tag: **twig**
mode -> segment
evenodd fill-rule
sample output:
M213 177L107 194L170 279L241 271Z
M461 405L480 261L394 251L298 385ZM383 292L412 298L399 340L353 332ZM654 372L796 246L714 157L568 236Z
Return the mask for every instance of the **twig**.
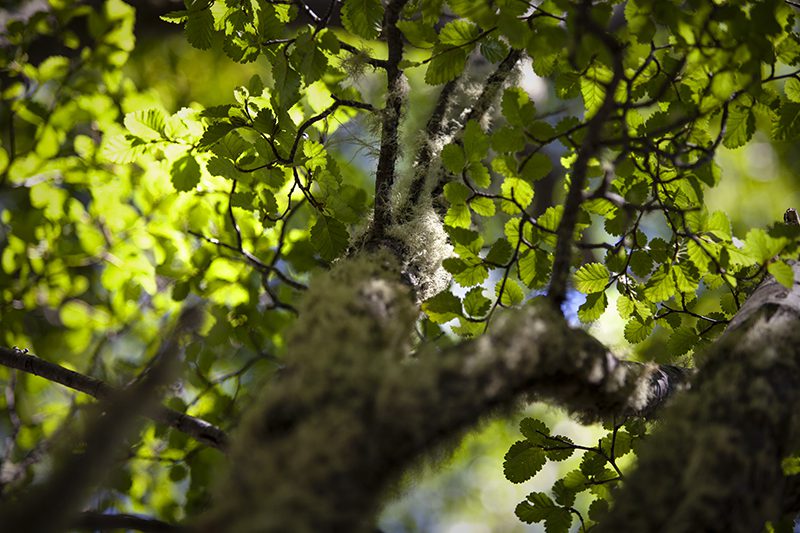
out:
M74 521L71 526L78 529L86 529L94 531L115 530L119 529L158 533L183 531L182 527L149 517L129 514L109 514L105 513L88 511L80 514Z

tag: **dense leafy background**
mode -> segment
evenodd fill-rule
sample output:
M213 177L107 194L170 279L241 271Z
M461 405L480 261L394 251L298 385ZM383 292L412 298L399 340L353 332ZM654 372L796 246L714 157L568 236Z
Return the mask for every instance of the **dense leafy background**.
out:
M371 211L377 123L386 94L379 67L387 52L379 38L384 7L376 0L346 0L341 7L341 28L311 19L296 4L187 1L185 7L152 22L174 32L170 38L134 39L134 9L119 0L108 0L98 9L61 1L8 20L2 47L0 182L0 337L4 345L25 347L49 360L121 386L140 373L184 301L205 301L203 331L187 348L181 379L169 393L168 405L231 430L259 384L283 364L285 331L294 318L294 304L310 278L356 244ZM408 113L400 135L405 146L414 147L440 86L462 76L475 85L514 49L528 51L518 83L503 90L490 127L474 119L440 153L445 180L439 201L454 253L443 264L456 283L425 303L420 335L440 342L482 334L498 308L518 306L544 289L550 280L563 199L594 114L611 114L597 134L603 145L586 163L586 188L574 234L582 253L576 262L566 311L605 341L635 359L686 364L721 330L765 271L790 286L791 272L781 258L796 255L796 231L780 223L783 210L797 204L795 169L800 105L800 45L792 7L776 0L744 5L627 1L615 50L593 28L609 25L617 1L600 4L585 22L571 1L499 2L492 9L476 2L417 0L405 7L398 25L408 43L402 66L410 82ZM508 483L483 478L489 472L525 486L515 514L556 532L603 515L610 489L628 464L647 427L639 421L615 421L586 431L541 407L520 423L493 423L461 445L450 461L457 472L422 486L441 497L441 507L426 508L428 497L411 496L386 511L386 527L445 528L449 515L486 524L492 515L507 528L519 498ZM211 477L223 456L166 427L147 425L96 497L95 508L137 511L177 522L206 506ZM87 398L31 376L0 369L5 416L0 419L4 464L0 490L9 494L48 473L47 454L84 424Z

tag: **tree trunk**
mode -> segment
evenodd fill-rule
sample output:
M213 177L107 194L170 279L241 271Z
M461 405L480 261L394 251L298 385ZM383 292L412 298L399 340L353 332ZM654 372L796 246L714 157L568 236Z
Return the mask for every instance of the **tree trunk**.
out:
M751 296L733 320L721 339L710 348L690 392L677 399L666 413L662 425L641 449L637 468L626 480L616 497L616 503L608 519L602 522L598 531L667 532L723 531L761 531L767 520L777 519L783 510L785 479L781 470L781 460L798 445L795 414L800 406L800 286L797 281L790 292L769 276ZM795 280L800 279L800 265L794 264Z

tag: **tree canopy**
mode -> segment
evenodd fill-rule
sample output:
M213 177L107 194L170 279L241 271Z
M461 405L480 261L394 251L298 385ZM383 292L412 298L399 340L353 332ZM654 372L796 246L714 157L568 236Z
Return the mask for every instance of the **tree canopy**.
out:
M520 522L542 524L546 531L791 531L800 504L797 412L800 407L800 274L793 147L800 137L800 4L791 1L627 0L185 0L183 5L154 1L139 15L123 0L83 1L18 2L0 12L0 341L0 522L19 530L373 531L398 479L490 416L507 415L520 424L517 438L504 455L503 474L510 483L528 483L549 463L564 464L552 485L510 505ZM544 417L519 415L520 401L547 400L587 424L602 423L600 438L586 442L556 432ZM750 193L738 176L781 180L772 199Z

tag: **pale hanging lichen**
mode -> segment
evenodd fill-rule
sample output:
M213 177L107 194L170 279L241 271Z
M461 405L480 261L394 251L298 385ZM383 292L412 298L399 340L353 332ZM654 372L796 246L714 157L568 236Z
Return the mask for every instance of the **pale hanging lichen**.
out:
M450 281L450 274L441 266L444 260L452 255L453 248L449 241L440 218L431 205L429 200L416 209L410 218L405 222L390 226L387 231L388 235L402 243L404 249L402 270L404 276L415 289L417 300L422 301L445 289Z

